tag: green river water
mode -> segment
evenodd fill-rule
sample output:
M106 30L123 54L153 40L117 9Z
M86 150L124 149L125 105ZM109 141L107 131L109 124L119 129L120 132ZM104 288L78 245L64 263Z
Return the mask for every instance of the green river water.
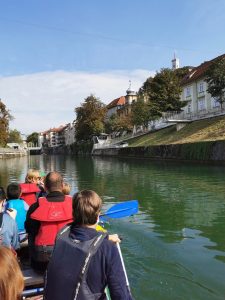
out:
M93 189L104 199L105 209L117 202L134 199L138 199L140 205L138 215L128 218L113 220L107 226L108 232L120 234L123 238L121 246L133 295L136 300L179 300L208 300L225 299L225 166L215 166L191 164L190 163L158 162L148 160L107 158L92 158L88 157L76 158L68 156L50 156L46 155L4 160L0 160L0 185L6 186L11 181L23 181L28 167L35 167L47 172L53 170L60 171L65 179L72 187L72 193L81 189Z

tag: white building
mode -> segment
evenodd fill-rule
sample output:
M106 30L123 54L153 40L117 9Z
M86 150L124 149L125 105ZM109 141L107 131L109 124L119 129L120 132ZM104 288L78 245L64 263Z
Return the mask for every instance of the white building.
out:
M67 125L64 130L65 144L66 145L70 145L74 143L75 141L75 124L74 122L72 123L67 124Z
M205 80L206 76L206 72L211 65L216 59L225 57L225 55L222 55L212 60L203 63L197 67L193 68L185 77L182 81L182 88L181 101L187 101L188 103L184 108L184 114L187 115L193 114L196 115L208 114L220 110L220 103L210 95L207 91L207 83Z

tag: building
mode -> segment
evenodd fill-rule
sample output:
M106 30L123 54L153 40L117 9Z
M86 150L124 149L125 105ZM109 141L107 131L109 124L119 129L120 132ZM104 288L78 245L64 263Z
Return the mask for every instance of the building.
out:
M187 101L187 105L184 108L184 114L188 116L188 115L192 114L196 115L209 114L214 112L220 110L220 103L210 95L207 91L207 83L205 80L206 76L206 72L215 60L222 58L225 58L225 54L208 61L207 61L196 67L191 70L185 77L182 81L182 88L181 101Z
M107 110L107 114L106 118L108 119L109 118L114 114L117 114L117 112L121 107L125 105L125 96L120 96L122 97L117 98L112 101L106 106Z
M75 122L71 122L73 123L68 123L65 128L64 130L65 144L66 145L70 145L74 143L75 141Z
M117 114L120 116L125 115L129 115L131 111L132 102L133 103L137 101L137 93L131 89L131 81L129 85L129 86L126 92L125 100L125 104L118 109Z
M40 146L41 144L43 148L53 148L63 146L65 145L65 138L64 131L67 126L68 125L61 125L60 127L56 128L52 128L46 131L39 134L39 140Z

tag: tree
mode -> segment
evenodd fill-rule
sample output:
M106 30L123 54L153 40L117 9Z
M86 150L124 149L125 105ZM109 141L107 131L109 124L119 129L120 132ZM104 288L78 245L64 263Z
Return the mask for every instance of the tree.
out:
M8 139L8 143L20 143L18 144L22 143L22 140L20 132L18 130L14 129L15 130L10 130L9 132Z
M33 145L37 145L38 143L38 138L39 134L36 132L35 132L31 133L31 134L27 136L27 141L26 139L27 143L32 143Z
M154 76L156 77L151 77L147 79L139 91L139 95L145 98L149 103L151 116L155 118L161 116L163 112L173 111L180 112L182 108L187 104L185 101L180 102L180 95L182 90L181 85L181 80L186 73L187 75L189 68L185 67L177 70L166 69L168 68L163 69Z
M13 119L13 118L8 109L7 109L5 104L0 100L0 146L6 146L7 141L9 132L9 121Z
M84 101L84 103L82 103L80 107L75 108L76 115L75 132L75 136L78 141L83 140L87 140L91 139L93 135L98 135L103 132L104 132L104 121L106 113L106 106L97 98L93 95L89 95Z
M216 99L220 103L221 109L222 111L222 106L225 101L225 57L218 59L215 60L209 68L206 73L206 78L205 80L208 84L207 92L211 94L212 97Z
M132 104L131 111L131 118L133 125L139 126L143 126L142 125L147 128L148 126L149 121L151 120L150 107L148 102L144 101L144 99L143 98L139 98L137 101Z
M184 67L173 70L173 71L178 78L179 78L180 82L181 82L183 78L184 80L185 75L187 75L190 71L192 68L193 67L188 66L184 66Z

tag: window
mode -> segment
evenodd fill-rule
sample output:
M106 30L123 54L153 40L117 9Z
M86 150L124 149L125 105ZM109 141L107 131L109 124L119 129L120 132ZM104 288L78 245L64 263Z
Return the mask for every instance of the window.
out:
M187 97L191 96L191 92L190 87L187 87L186 90L186 97Z
M199 85L199 91L198 89L199 93L205 92L204 91L204 82L201 82Z
M219 104L218 98L212 98L212 108L215 108L220 107L220 102Z
M204 110L205 108L205 98L200 98L198 101L198 108L199 112L200 110Z
M191 104L188 104L188 107L187 112L190 113L191 113Z

